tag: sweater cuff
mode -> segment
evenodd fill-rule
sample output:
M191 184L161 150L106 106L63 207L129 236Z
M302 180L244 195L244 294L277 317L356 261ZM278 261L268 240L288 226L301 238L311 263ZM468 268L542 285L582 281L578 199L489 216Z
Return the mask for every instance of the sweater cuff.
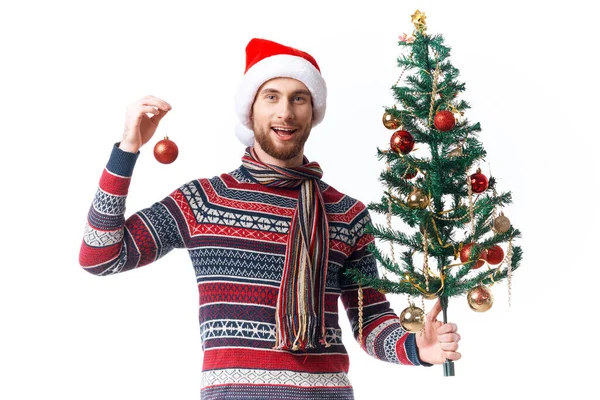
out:
M112 153L106 166L106 168L108 171L116 175L123 177L132 177L134 167L140 152L139 150L137 153L132 153L124 151L119 148L119 141L113 145Z
M404 345L404 350L406 351L406 355L413 365L432 366L433 364L428 363L421 360L419 356L418 347L416 343L416 333L408 333Z

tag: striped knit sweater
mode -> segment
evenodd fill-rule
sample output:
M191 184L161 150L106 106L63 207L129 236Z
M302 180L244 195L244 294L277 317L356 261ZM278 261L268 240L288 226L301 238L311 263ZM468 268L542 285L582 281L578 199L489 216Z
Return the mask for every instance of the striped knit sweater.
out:
M208 179L198 179L185 184L163 199L125 219L125 202L137 155L122 151L115 146L100 179L99 188L90 209L80 253L80 264L88 272L98 275L114 274L150 264L175 248L187 248L195 273L199 295L199 318L203 356L201 399L353 399L353 390L347 376L349 361L338 320L338 301L339 297L351 322L354 336L358 338L358 315L357 286L342 273L349 268L359 268L366 274L377 274L376 263L367 248L373 237L363 233L371 218L364 204L321 182L330 232L330 247L325 304L328 347L320 346L305 353L275 350L275 309L283 268L288 229L297 201L298 189L269 188L253 180L243 166L230 173ZM367 287L364 291L364 322L362 348L369 354L383 361L413 365L424 365L419 359L414 335L403 330L384 295Z

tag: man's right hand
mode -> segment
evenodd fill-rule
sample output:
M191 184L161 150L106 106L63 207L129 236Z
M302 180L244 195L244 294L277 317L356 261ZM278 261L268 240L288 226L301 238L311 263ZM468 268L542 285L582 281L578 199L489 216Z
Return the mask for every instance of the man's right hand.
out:
M125 125L123 136L119 146L120 149L128 152L137 153L141 147L151 139L155 132L161 119L173 108L165 101L153 96L147 96L129 105L127 109ZM151 118L147 114L152 114Z

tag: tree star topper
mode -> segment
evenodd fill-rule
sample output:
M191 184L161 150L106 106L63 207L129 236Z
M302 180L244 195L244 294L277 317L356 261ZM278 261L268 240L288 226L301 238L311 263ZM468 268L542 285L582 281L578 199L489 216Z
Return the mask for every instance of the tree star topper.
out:
M426 17L425 13L422 12L417 9L411 16L411 21L415 26L415 27L418 31L423 32L426 28L426 20L425 22Z

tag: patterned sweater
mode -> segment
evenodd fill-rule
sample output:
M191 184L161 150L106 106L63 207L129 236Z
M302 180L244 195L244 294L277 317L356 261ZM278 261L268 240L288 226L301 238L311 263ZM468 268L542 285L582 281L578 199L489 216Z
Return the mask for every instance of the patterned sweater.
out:
M175 248L187 248L195 272L199 296L199 318L203 356L201 399L353 399L353 391L347 376L349 360L338 321L338 301L339 297L353 326L354 337L358 338L358 313L357 286L342 273L348 268L360 268L364 273L377 274L376 263L367 248L374 238L363 231L371 219L365 205L321 182L330 232L330 244L325 306L328 347L322 346L304 353L275 350L275 308L283 269L288 228L295 208L299 189L269 188L255 181L242 166L230 173L208 179L198 179L185 184L163 199L125 219L125 200L138 154L124 152L115 145L99 183L99 188L90 209L80 253L80 264L88 272L98 275L114 274L150 264ZM414 335L403 330L384 295L373 289L364 288L364 322L362 348L369 354L383 361L413 365L424 365L419 359Z

